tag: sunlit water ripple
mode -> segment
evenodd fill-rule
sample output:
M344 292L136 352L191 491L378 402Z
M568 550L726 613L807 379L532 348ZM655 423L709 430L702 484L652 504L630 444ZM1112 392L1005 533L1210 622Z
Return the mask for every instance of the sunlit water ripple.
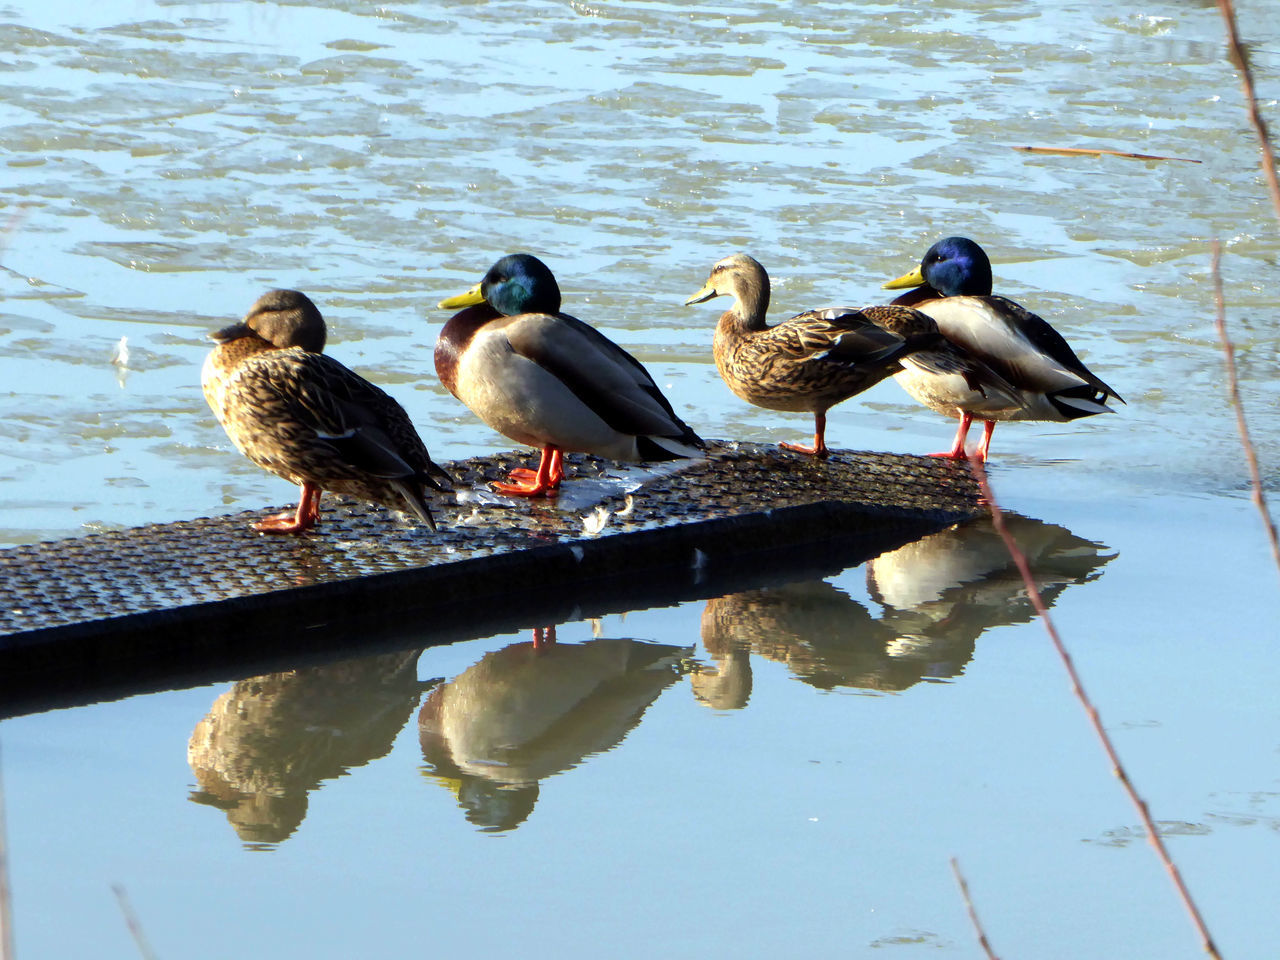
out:
M10 91L1 135L8 220L1 323L4 539L11 542L287 499L285 488L237 457L205 411L196 382L206 331L241 313L262 288L292 285L313 294L331 322L334 354L394 389L442 457L505 447L436 384L427 354L442 319L433 302L473 281L499 253L525 248L544 256L561 277L569 308L605 328L655 367L681 410L706 434L779 438L803 428L803 420L744 408L718 384L707 350L715 311L680 307L720 254L748 248L774 272L778 314L830 301L876 301L879 281L902 272L936 236L959 231L979 237L995 256L1000 288L1044 312L1131 402L1120 417L1066 427L1008 428L1003 449L1052 459L1090 457L1091 483L1159 462L1156 482L1205 492L1239 488L1207 280L1207 240L1219 236L1250 406L1264 411L1275 403L1269 295L1254 278L1271 268L1274 232L1251 143L1209 6L1174 17L1137 14L1096 19L1091 5L933 10L806 4L780 13L771 3L724 10L667 4L449 4L426 9L132 3L59 18L19 13L0 41ZM889 384L835 413L834 439L846 445L919 451L948 431ZM1201 165L1031 156L1007 149L1020 144L1101 146L1201 159ZM109 363L118 338L128 337L132 368L122 374ZM1191 449L1168 445L1171 423L1202 439ZM1264 447L1275 437L1271 417L1256 424ZM1141 112L1129 108L1131 90L1141 88Z

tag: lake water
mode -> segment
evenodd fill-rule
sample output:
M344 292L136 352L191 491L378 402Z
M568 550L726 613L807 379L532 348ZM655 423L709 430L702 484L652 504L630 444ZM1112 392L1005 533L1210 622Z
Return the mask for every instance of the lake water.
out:
M204 406L198 382L207 339L271 286L307 290L330 321L330 352L397 395L440 460L508 448L441 388L430 367L441 298L469 287L500 254L527 249L557 272L569 311L600 326L649 365L679 411L705 436L771 441L806 437L811 419L746 407L721 384L709 356L717 305L682 307L722 255L746 249L771 269L776 316L831 302L871 302L939 236L968 234L993 255L998 289L1047 317L1129 402L1117 417L1000 427L993 442L992 483L1033 553L1058 626L1226 957L1271 958L1280 939L1280 719L1275 708L1280 589L1248 487L1214 331L1208 243L1221 238L1228 314L1265 479L1280 499L1276 223L1215 5L1014 2L681 4L656 2L209 3L0 3L0 188L5 246L0 263L0 544L12 544L287 502L295 491L237 456ZM111 885L122 885L159 957L384 956L411 951L535 957L978 956L947 860L958 857L997 952L1018 957L1196 957L1200 948L1003 557L981 524L819 582L557 626L557 644L534 657L528 634L491 637L414 652L8 720L0 726L17 951L21 957L137 957ZM953 428L887 382L833 410L828 440L841 447L927 453L949 442ZM1265 4L1240 11L1266 116L1279 124L1280 23ZM1201 160L1201 164L1034 155L1011 146L1089 146Z

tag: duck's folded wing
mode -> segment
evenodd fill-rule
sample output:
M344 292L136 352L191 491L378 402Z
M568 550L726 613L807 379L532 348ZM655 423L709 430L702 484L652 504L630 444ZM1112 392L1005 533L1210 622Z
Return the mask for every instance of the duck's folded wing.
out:
M1048 393L1088 386L1114 396L1114 391L1087 370L1062 337L1045 321L1006 298L992 297L950 297L919 304L916 308L934 318L944 336L972 356L986 364L1019 389Z
M328 356L298 351L282 357L270 367L271 384L279 393L291 416L334 450L337 456L356 469L374 476L389 479L413 477L425 472L425 463L415 467L409 460L431 462L403 410L396 401L379 388ZM421 457L413 455L421 448Z
M989 399L1002 399L1012 407L1025 407L1026 403L1024 392L1015 387L989 365L973 357L951 344L947 344L937 349L918 350L902 360L903 366L912 366L936 376L961 376L970 389Z
M1046 321L1013 301L999 296L985 297L999 312L1009 326L1038 352L1052 358L1103 396L1104 401L1108 396L1124 403L1119 394L1087 368L1064 338Z
M512 318L502 328L513 351L552 374L587 407L612 428L624 434L677 437L699 446L701 442L676 414L644 366L627 352L589 325L568 315L527 314Z
M770 340L776 339L776 348L796 357L847 364L877 364L891 360L901 354L904 344L902 337L876 324L858 308L847 306L830 306L801 313L770 329Z

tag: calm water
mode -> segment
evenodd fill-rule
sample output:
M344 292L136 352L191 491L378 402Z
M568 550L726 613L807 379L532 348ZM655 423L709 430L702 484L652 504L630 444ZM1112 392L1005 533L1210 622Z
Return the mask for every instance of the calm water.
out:
M307 290L330 320L332 354L386 386L409 408L438 460L507 448L441 389L429 367L440 298L470 286L501 253L528 249L557 271L569 310L599 325L648 363L679 409L704 435L778 441L807 435L809 419L747 408L721 385L708 356L716 307L681 307L719 257L744 248L770 267L778 316L830 301L872 301L940 235L973 235L994 256L998 287L1049 318L1129 402L1120 415L1069 425L1009 425L996 433L992 480L1020 527L1085 680L1228 957L1273 957L1280 934L1280 722L1275 711L1278 584L1248 493L1214 333L1207 243L1217 236L1251 424L1271 489L1280 488L1276 228L1214 4L840 3L194 3L0 4L0 193L5 234L0 273L0 544L288 502L294 491L236 456L203 405L197 379L206 339L272 285ZM980 526L820 582L559 626L553 655L532 657L527 633L7 721L0 727L19 956L137 957L110 887L122 883L160 957L383 956L410 950L538 957L978 955L946 860L959 857L997 949L1008 957L1199 956L1196 942L1000 553ZM828 439L842 446L920 453L943 448L953 429L887 383L834 411ZM1266 4L1241 12L1267 116L1280 92L1280 24ZM1199 159L1200 165L1027 155L1010 146L1092 146ZM125 337L128 367L111 363Z

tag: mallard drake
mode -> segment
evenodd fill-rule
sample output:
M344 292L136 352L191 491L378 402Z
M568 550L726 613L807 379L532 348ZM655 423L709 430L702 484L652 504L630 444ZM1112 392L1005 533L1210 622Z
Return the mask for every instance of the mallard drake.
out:
M918 267L912 272L883 285L883 289L911 288L891 302L896 305L914 305L923 301L951 296L986 296L991 294L993 287L993 275L990 261L986 253L976 242L964 237L950 237L939 241L929 248Z
M274 516L252 525L263 533L300 533L318 523L320 497L326 489L411 512L435 530L435 524L424 495L425 486L442 491L452 478L433 462L403 408L389 395L322 352L327 337L323 317L309 298L294 290L272 290L258 299L243 320L210 335L218 344L205 361L201 378L205 399L236 448L255 464L301 487L298 511Z
M1117 392L1087 369L1064 339L1046 321L1007 298L992 295L992 276L989 258L978 244L963 237L948 237L929 248L917 269L884 285L884 289L921 288L894 301L895 305L908 303L933 318L946 339L999 374L1017 389L1012 397L1001 391L982 393L955 376L942 376L907 362L895 378L916 400L941 413L958 416L960 424L951 450L933 456L964 459L966 434L975 415L984 421L984 435L975 455L985 463L995 423L1004 420L1066 421L1114 411L1105 404L1108 398L1124 402Z
M721 316L714 336L714 356L721 376L735 394L753 405L773 410L813 412L815 423L813 446L781 443L787 449L820 457L829 454L825 441L826 415L828 408L865 390L901 369L902 358L916 354L927 367L965 376L978 387L983 371L950 347L940 335L932 319L913 309L893 306L831 307L808 311L769 327L766 321L771 289L765 268L752 257L739 252L716 262L704 286L684 302L689 306L723 294L733 297L733 305Z
M512 254L497 261L478 284L465 293L440 301L439 308L464 308L446 323L437 340L434 356L437 374L446 388L492 428L514 441L542 449L538 470L512 470L510 482L492 484L501 493L527 497L555 495L563 478L562 453L576 451L621 461L665 460L697 456L705 444L678 416L644 367L632 356L588 324L561 312L561 294L554 276L544 263L529 254Z

